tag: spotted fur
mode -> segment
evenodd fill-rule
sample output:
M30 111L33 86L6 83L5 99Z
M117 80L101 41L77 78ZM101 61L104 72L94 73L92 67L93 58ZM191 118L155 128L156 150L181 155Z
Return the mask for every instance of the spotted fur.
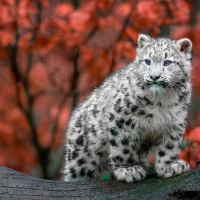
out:
M135 60L127 66L122 69L111 74L103 83L100 87L96 88L86 100L76 108L72 115L66 132L67 136L66 147L66 161L64 171L64 181L75 181L92 179L96 179L100 177L104 171L111 170L114 176L117 180L128 182L140 181L146 177L145 165L149 163L147 162L151 151L155 156L155 169L159 177L168 178L181 174L189 169L189 165L185 162L178 159L181 144L186 124L187 108L190 101L191 93L191 83L190 79L192 51L192 42L188 39L173 40L164 38L154 39L146 35L139 35L138 42L137 55Z

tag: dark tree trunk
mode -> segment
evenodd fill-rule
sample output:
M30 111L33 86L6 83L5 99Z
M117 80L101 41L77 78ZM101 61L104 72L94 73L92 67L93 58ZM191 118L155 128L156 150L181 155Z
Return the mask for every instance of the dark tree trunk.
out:
M0 167L0 199L29 199L33 200L44 199L81 199L79 200L88 199L96 199L100 200L111 199L128 199L135 200L137 199L142 200L146 199L150 200L179 199L200 199L200 167L190 171L177 177L168 179L160 179L155 175L151 175L144 180L140 182L136 182L131 184L123 183L114 180L106 181L98 181L69 183L58 181L53 181L41 179L25 175L4 167Z

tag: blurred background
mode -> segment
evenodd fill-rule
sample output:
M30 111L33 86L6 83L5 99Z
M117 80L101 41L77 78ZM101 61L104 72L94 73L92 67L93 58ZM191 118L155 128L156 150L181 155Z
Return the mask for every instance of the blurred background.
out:
M194 49L192 82L193 80L193 96L189 114L188 123L180 157L190 163L191 167L195 167L195 163L200 157L200 0L194 0L116 0L0 0L0 7L0 137L0 166L5 166L27 174L48 179L58 179L63 162L65 136L64 131L72 110L89 95L92 89L100 84L105 77L110 73L125 66L135 58L138 33L146 33L154 37L170 37L176 39L184 37L191 39Z

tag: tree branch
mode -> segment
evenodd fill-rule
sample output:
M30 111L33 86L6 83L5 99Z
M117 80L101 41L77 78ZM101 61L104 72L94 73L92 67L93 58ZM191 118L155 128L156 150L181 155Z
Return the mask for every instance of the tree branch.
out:
M142 181L129 184L113 180L105 181L76 182L69 183L65 182L45 180L25 175L4 167L0 167L0 189L1 199L30 199L34 200L43 199L49 199L53 200L60 199L75 199L79 200L86 199L97 199L101 200L112 199L118 199L137 200L135 199L144 200L165 200L174 199L172 200L181 199L200 199L200 190L199 186L200 180L200 167L189 171L179 176L173 178L167 179L161 179L154 175L149 175L146 179Z

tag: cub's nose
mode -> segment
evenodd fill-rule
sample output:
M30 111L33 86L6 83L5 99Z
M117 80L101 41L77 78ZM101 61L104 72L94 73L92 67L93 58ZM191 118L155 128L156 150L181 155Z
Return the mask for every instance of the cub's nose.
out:
M151 75L150 78L155 81L160 78L160 75Z

